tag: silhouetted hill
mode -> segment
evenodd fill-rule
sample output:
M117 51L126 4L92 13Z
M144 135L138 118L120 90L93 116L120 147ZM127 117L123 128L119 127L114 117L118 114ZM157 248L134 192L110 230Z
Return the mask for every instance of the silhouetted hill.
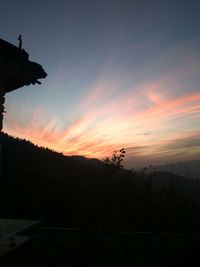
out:
M67 157L61 154L48 149L35 146L31 142L11 137L6 134L2 134L3 150L3 176L0 182L0 209L1 217L6 217L40 219L45 219L47 224L88 229L130 230L173 231L177 232L182 231L199 231L200 218L199 197L199 185L198 180L190 179L184 179L177 175L160 171L156 172L148 171L134 172L113 168L96 159L89 159L79 156Z
M190 161L187 161L174 163L168 164L161 166L156 166L156 170L174 173L181 176L191 178L200 179L200 160L194 160Z
M163 171L156 171L151 175L152 183L156 186L161 188L165 187L168 188L172 187L176 188L177 191L187 193L192 193L197 191L200 192L200 181L196 179L183 177L178 175L171 172Z
M72 156L65 156L61 153L58 153L47 148L39 147L33 144L29 141L11 137L6 134L2 134L3 150L3 177L7 179L12 179L16 180L18 178L33 179L37 180L45 177L49 180L54 179L60 180L64 179L66 180L73 179L73 177L77 177L90 175L93 171L101 169L105 169L105 164L99 160L95 159L88 159L84 157Z

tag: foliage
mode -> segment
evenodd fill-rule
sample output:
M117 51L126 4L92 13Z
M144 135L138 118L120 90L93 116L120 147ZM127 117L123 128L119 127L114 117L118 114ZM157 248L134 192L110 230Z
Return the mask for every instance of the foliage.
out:
M0 205L1 217L9 218L46 219L47 223L67 227L76 227L86 229L127 230L178 232L192 231L200 232L199 228L200 222L200 181L196 180L188 179L165 172L155 172L151 167L138 171L128 171L120 166L124 157L119 158L120 154L124 155L123 148L118 154L114 151L113 162L112 157L108 164L115 167L115 171L110 171L102 161L91 161L87 159L78 161L71 157L66 157L62 155L46 149L37 147L27 141L12 138L2 133L3 151L3 175L0 182Z
M124 148L122 148L122 149L114 151L111 158L108 158L107 156L107 158L103 160L103 162L111 166L116 167L120 169L124 167L122 164L121 164L124 159L125 155L126 152Z

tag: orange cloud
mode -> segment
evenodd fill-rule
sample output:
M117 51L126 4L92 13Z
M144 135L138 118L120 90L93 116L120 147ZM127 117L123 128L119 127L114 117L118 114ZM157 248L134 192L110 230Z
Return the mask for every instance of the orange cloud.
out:
M177 70L170 69L169 73L165 73L158 79L154 78L151 82L144 81L140 83L134 83L133 78L130 74L117 77L111 77L106 74L106 70L102 72L98 79L88 90L87 94L82 98L80 102L62 122L56 118L51 118L48 114L48 107L35 110L30 116L25 114L26 119L15 113L14 109L8 107L8 112L5 117L4 127L4 131L12 135L31 140L32 142L42 146L48 147L68 155L76 154L100 158L105 157L111 153L115 149L122 147L134 148L133 153L129 151L130 158L135 153L141 160L147 157L161 157L162 152L166 152L175 155L175 149L170 144L174 143L181 144L180 138L186 138L184 142L189 142L194 137L188 137L188 132L199 133L200 129L199 123L200 115L200 92L198 88L192 87L193 92L189 92L189 83L184 84L187 78L197 75L199 64L193 55L193 59L187 57L183 60L184 64ZM182 153L197 155L199 148L197 141L197 147L190 147L190 151L185 144L182 148ZM51 91L52 99L55 92ZM133 74L136 79L138 74ZM193 128L188 128L188 125Z
M156 96L156 92L154 92L155 99L160 99L152 102L150 107L142 110L135 110L134 103L139 106L140 100L138 97L134 98L127 98L124 96L118 97L111 103L107 103L98 109L88 108L87 112L75 120L66 127L60 130L56 129L56 121L50 121L45 124L40 120L44 112L40 110L36 110L31 119L25 127L21 127L19 120L15 118L12 113L8 119L12 117L12 121L5 126L5 131L12 135L27 139L39 145L48 147L66 154L79 154L92 157L103 157L111 153L111 151L119 147L126 146L145 146L145 150L139 153L145 155L155 154L156 148L162 144L165 133L170 137L174 136L174 132L170 133L170 122L173 126L173 119L182 116L187 116L194 113L200 114L200 93L196 92L173 100L166 100L162 97ZM151 93L149 98L150 100L152 100ZM140 134L147 132L150 134ZM182 135L179 131L178 136ZM187 127L184 132L187 133ZM170 121L168 125L166 121ZM133 104L133 107L128 106ZM125 107L123 110L123 104Z

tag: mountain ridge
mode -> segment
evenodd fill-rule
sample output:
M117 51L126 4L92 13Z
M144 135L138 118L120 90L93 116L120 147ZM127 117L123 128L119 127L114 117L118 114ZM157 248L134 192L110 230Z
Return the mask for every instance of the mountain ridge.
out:
M139 172L134 172L113 167L97 160L89 160L82 157L67 157L61 154L45 148L40 148L27 141L11 137L6 134L2 134L3 150L3 160L2 164L3 170L3 175L0 182L0 205L1 217L27 219L44 219L48 225L55 225L73 228L118 230L163 231L199 231L200 217L200 213L199 180L186 179L172 173L152 172L147 170Z
M189 161L184 161L173 163L167 163L164 165L157 165L154 167L156 170L163 171L171 172L180 176L185 177L191 178L200 179L200 160L191 160Z

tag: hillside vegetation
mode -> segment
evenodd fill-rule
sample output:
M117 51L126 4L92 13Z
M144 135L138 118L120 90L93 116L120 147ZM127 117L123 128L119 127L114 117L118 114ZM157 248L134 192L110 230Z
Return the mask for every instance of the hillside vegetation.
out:
M27 141L11 137L6 134L2 134L3 146L3 176L0 182L0 203L1 217L27 218L44 219L48 225L54 225L84 229L125 230L132 231L136 230L147 231L188 232L199 232L200 217L199 198L199 181L194 179L187 179L171 173L161 172L153 172L145 169L139 172L128 171L121 168L114 167L95 159L87 159L83 157L68 157L45 148L38 147Z

